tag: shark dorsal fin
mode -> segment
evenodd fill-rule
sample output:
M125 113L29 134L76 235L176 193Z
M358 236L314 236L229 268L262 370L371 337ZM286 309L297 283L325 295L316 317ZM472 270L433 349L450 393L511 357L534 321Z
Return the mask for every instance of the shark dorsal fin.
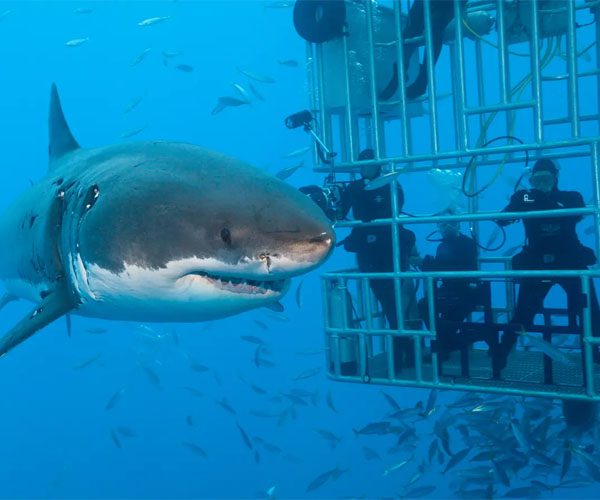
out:
M73 136L65 119L56 85L52 83L51 93L49 115L49 162L51 167L53 162L67 153L77 149L80 147Z

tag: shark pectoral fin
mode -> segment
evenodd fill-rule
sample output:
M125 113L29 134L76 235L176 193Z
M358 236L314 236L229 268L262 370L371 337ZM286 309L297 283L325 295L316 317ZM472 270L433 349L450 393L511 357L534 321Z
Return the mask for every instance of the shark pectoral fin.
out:
M38 306L0 339L0 357L4 355L14 347L27 339L35 333L52 322L75 308L75 304L72 297L68 292L66 287L61 287L46 296Z
M9 293L5 293L0 296L0 310L6 305L9 303L18 299L16 296L12 295Z

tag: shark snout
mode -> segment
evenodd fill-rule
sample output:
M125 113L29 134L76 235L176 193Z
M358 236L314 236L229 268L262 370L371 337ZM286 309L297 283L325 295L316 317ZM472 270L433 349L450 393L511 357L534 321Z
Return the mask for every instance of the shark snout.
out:
M258 257L264 267L271 276L291 277L305 273L319 266L329 257L335 244L335 234L331 228L327 227L322 230L309 234L302 238L287 242L282 248L260 252Z

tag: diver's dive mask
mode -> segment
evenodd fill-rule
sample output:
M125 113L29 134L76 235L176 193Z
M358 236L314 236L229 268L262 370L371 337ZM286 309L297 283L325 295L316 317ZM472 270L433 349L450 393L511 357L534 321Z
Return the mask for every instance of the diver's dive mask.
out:
M548 193L553 190L557 183L557 175L549 171L541 170L536 172L535 172L530 176L529 181L532 188L543 192Z

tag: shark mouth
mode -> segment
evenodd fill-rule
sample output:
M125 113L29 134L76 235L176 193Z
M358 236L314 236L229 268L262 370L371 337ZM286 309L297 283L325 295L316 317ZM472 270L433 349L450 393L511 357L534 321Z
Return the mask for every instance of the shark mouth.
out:
M197 276L206 280L214 286L218 288L229 292L241 294L264 295L270 293L282 293L286 287L287 281L283 279L277 280L265 280L261 281L238 277L212 274L206 272L199 271L188 274L188 276Z

